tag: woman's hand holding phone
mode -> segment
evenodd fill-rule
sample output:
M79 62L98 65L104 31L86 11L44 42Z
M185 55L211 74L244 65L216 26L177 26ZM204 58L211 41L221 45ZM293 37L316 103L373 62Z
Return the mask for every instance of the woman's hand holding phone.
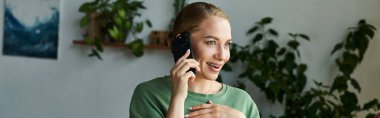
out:
M188 81L194 80L195 78L195 74L191 71L189 71L190 68L194 68L198 71L200 71L199 64L197 61L191 58L187 59L190 54L190 50L187 50L185 54L177 60L175 64L172 68L170 72L170 79L172 82L172 92L169 109L166 117L169 118L183 118L184 116L184 106L185 100L187 96L188 86Z
M194 73L191 71L189 71L190 68L194 68L198 71L200 71L199 63L194 59L188 57L190 54L190 50L187 50L185 54L180 58L177 61L173 67L170 72L170 79L172 82L172 100L174 96L174 98L177 98L185 100L187 96L188 86L188 81L195 79L195 73Z

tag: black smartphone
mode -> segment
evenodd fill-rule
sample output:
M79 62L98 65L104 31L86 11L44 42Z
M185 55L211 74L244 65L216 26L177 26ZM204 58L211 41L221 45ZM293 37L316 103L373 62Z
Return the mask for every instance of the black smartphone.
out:
M171 44L172 49L171 47L172 54L173 52L174 60L175 62L185 54L188 49L190 49L190 56L189 54L188 58L194 58L194 54L192 49L191 48L191 43L190 39L191 35L189 32L185 31L186 32L183 32L179 35L174 38ZM194 68L189 69L194 73L196 73L196 69Z

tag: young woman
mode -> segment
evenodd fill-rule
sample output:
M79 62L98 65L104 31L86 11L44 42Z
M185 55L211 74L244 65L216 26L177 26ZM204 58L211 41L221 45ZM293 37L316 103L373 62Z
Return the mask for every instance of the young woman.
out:
M192 51L194 52L194 59L187 58L190 54L189 50L175 63L170 72L170 76L166 76L158 78L139 84L135 90L131 101L130 110L130 118L136 118L144 117L149 118L181 118L185 117L194 118L212 118L216 117L221 118L259 118L259 113L256 105L249 95L245 91L217 82L216 80L222 67L230 59L230 45L232 41L231 28L228 16L219 8L211 4L202 2L198 2L187 5L177 16L172 31L171 39L185 31L190 32L191 36ZM195 68L198 72L187 71L191 68Z

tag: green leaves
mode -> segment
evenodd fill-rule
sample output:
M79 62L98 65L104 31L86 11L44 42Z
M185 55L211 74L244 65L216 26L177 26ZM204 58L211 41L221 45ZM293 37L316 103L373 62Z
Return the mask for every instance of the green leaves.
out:
M99 53L96 49L91 49L91 53L87 56L91 57L95 56L96 57L100 60L102 60L102 58Z
M138 40L135 40L128 45L128 48L132 50L132 52L135 56L140 57L144 54L144 45L142 40L140 39L136 39Z
M332 52L331 51L331 55L337 51L343 48L343 43L340 43L336 44Z
M152 26L152 24L150 20L146 20L145 22L148 26L149 27L151 28Z
M346 90L348 88L347 83L347 79L345 77L341 76L335 78L332 86L330 91L331 93L335 91L336 90L341 91L339 92Z
M342 51L342 55L335 59L340 71L335 78L331 86L325 85L321 82L315 82L317 87L309 90L304 90L307 82L309 80L305 74L308 68L307 64L300 63L298 59L300 57L298 49L303 41L310 41L310 37L301 33L287 33L292 38L284 45L278 45L276 38L279 34L275 29L265 27L272 22L272 18L268 17L262 19L247 31L247 35L251 36L251 43L241 46L233 45L231 51L231 62L235 63L237 62L243 65L243 71L238 75L239 79L247 79L254 83L259 88L265 92L267 98L273 102L279 102L285 106L285 111L282 117L353 117L358 112L362 110L378 109L380 106L377 99L367 102L361 110L358 99L355 93L348 90L356 90L360 93L361 88L357 80L351 77L356 67L362 59L362 56L365 52L370 40L374 35L376 28L366 23L365 21L361 21L358 26L351 31L343 42L336 44L334 48L331 52L331 55L338 51ZM222 69L228 71L233 70L229 65L233 63L229 63ZM373 114L369 114L368 116L373 116Z
M307 65L305 64L300 64L297 69L298 73L304 73L307 69Z
M251 28L251 30L250 28L246 34L248 35L253 33L257 31L258 27L259 26L255 26Z
M141 22L134 21L135 18L141 16L141 13L139 13L139 10L147 8L143 5L143 1L116 0L113 1L109 0L95 0L91 2L82 3L78 11L86 14L81 18L80 25L81 28L89 28L85 26L96 24L98 29L94 29L94 31L103 31L99 33L105 36L96 37L101 39L93 40L86 40L88 41L92 41L91 43L87 43L94 47L91 52L89 56L95 56L100 57L100 53L103 49L103 45L102 43L93 42L98 40L102 42L109 37L111 42L122 42L124 43L130 33L133 38L139 39L135 35L142 32L145 24L152 28L152 23L148 20ZM137 42L132 43L131 49L134 54L139 56L143 54L143 48L143 43L139 41L135 41ZM97 17L91 17L95 15Z
M376 107L376 104L380 104L377 99L374 99L368 102L363 105L363 110L369 110L371 108Z
M98 39L95 39L93 43L94 43L96 50L100 52L103 52L102 41Z
M275 36L279 36L278 35L277 31L273 29L269 29L268 32L273 35Z
M82 4L79 9L79 12L85 13L89 13L95 11L96 9L96 4L97 6L98 2L93 1L95 2L90 2Z
M119 14L117 15L123 19L124 19L128 16L126 16L126 11L123 9L119 9L117 13Z
M137 23L136 26L135 30L136 28L136 32L140 33L141 32L142 32L144 24L143 26L143 23Z
M266 17L264 18L258 23L263 25L270 24L272 22L272 18L270 17Z
M122 38L121 33L117 27L115 26L114 25L113 29L108 29L108 32L113 39L121 40Z
M299 34L300 37L308 41L310 41L309 37L307 35L303 34Z
M288 42L288 46L296 50L300 44L299 43L299 42L295 40L292 40Z
M354 72L353 71L356 67L358 63L359 59L359 57L356 57L358 56L354 54L349 52L344 52L343 54L342 61L338 61L336 62L339 67L339 70L346 76L352 75L350 74Z
M281 51L278 51L277 55L280 56L281 56L287 51L286 48L285 49L284 47L279 50Z
M358 101L356 94L355 94L351 92L347 91L345 92L344 93L344 94L340 96L340 99L343 104L345 110L347 110L347 113L351 113L353 111L357 109L357 105Z
M121 18L123 17L117 16L113 18L113 20L115 24L116 28L120 29L118 27L118 26L122 26L124 22L123 20L125 19Z
M351 85L357 90L358 90L359 93L361 90L361 88L358 82L354 79L350 79Z
M82 16L80 23L80 27L83 28L89 24L90 20L89 16L87 15L83 17Z
M263 39L263 34L260 33L258 34L253 38L252 43L252 44L256 44L254 43L258 42Z
M137 9L138 8L145 9L147 8L143 5L143 1L133 1L130 3L130 7Z
M349 91L348 82L353 86L360 94L361 88L358 82L353 78L351 76L357 66L363 58L364 53L365 53L369 43L369 39L374 37L374 30L377 30L371 25L367 24L365 20L360 20L357 27L350 28L350 31L343 42L336 44L334 48L331 53L332 54L339 50L343 51L342 55L338 57L335 61L339 68L340 74L337 75L329 92L332 93L336 90L339 91L335 94L340 95L340 100L342 107L338 112L346 117L352 117L353 113L357 113L359 111L364 110L368 110L373 107L375 107L377 103L377 98L365 104L361 110L358 103L357 97L355 93ZM373 117L373 114L368 114L367 117Z
M285 46L277 44L276 39L279 34L275 29L265 27L272 22L272 18L266 17L252 27L247 31L247 35L252 35L251 42L247 45L243 46L233 45L231 51L231 62L239 62L246 67L243 71L238 77L243 79L247 78L265 92L268 99L274 102L278 101L287 105L287 109L292 108L291 103L283 102L284 101L297 101L301 97L301 93L303 90L307 82L307 78L305 74L308 65L297 62L295 54L298 53L297 50L300 44L297 40L290 40ZM300 37L309 41L309 37L303 34L295 34L293 38ZM224 66L222 70L230 71L230 63ZM302 104L297 102L296 106L300 106ZM294 109L297 114L298 110Z
M301 37L303 39L307 41L310 41L310 39L307 35L300 33L292 34L294 33L289 33L287 34L295 40L298 38L296 37Z
M132 27L132 22L130 21L126 21L125 24L126 31L130 31Z

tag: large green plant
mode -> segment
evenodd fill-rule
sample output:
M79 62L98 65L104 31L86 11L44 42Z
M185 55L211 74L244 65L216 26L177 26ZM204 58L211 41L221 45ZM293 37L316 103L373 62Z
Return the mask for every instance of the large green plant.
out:
M304 39L309 42L309 37L304 34L287 33L291 38L284 44L280 45L275 39L278 39L278 35L277 31L271 28L266 28L266 26L272 22L272 18L267 17L258 22L247 33L247 35L254 35L249 45L239 46L233 43L231 50L231 62L239 62L243 65L246 65L244 71L239 76L239 78L246 78L252 82L265 92L267 98L273 102L277 101L286 105L286 113L291 113L297 116L296 112L302 110L302 103L299 102L302 97L300 96L306 84L306 79L305 72L307 69L307 65L302 63L297 60L300 55L298 48L300 45L300 39ZM227 64L226 68L231 68Z
M372 114L380 109L380 104L376 98L362 105L359 104L357 96L355 92L350 90L357 90L358 93L360 93L361 89L359 84L351 75L354 71L356 67L362 60L369 43L369 40L373 38L376 28L371 25L366 23L365 20L359 20L358 26L349 28L349 32L346 39L343 42L336 44L331 54L337 53L337 51L341 52L341 56L338 56L335 62L339 68L339 72L335 78L333 83L330 87L320 82L315 82L318 88L312 88L304 93L302 100L305 104L303 107L307 110L303 116L306 117L332 117L339 118L344 117L348 118L357 117L356 113L363 112L367 113L367 118L374 118L375 114ZM291 115L285 114L286 117L291 117ZM352 87L354 89L349 89Z
M372 111L380 110L380 103L378 99L374 99L361 106L358 102L357 96L353 90L357 90L358 94L362 90L359 84L356 79L351 76L358 64L360 64L368 47L370 41L374 36L376 28L370 24L367 24L365 20L360 20L357 26L349 28L349 32L346 38L343 42L336 44L331 54L337 53L338 50L341 56L339 56L335 61L339 68L339 73L337 74L331 87L329 93L334 95L337 101L334 105L337 111L335 113L341 116L355 116L356 113L362 111L369 111L374 110ZM367 117L372 118L374 117L374 114L368 114ZM350 85L353 87L350 91Z
M249 45L241 46L233 43L231 50L231 63L229 63L222 69L229 71L233 70L230 65L238 62L245 65L243 71L238 77L242 79L248 79L264 91L268 99L273 102L279 102L285 106L285 110L281 117L354 117L357 112L371 109L375 110L379 109L379 102L375 99L367 103L362 108L358 105L355 93L348 92L347 81L350 80L356 88L360 89L359 84L350 77L343 82L339 81L340 75L334 80L339 80L338 83L334 82L333 86L327 86L320 82L314 81L317 87L306 90L304 89L307 79L305 72L307 69L307 65L299 62L300 54L298 48L300 45L300 39L310 40L308 36L304 34L287 33L291 37L285 44L273 39L278 39L278 35L277 31L271 28L266 28L266 26L272 22L272 18L266 17L254 25L247 33L249 35L254 35ZM334 50L335 51L340 49L344 46L359 50L364 54L365 49L360 49L368 46L368 41L355 41L351 38L362 36L361 39L369 34L370 37L373 37L373 30L369 30L368 28L362 28L363 22L359 27L350 29L359 29L359 33L353 33L350 40L351 43L346 43L338 44ZM342 66L340 70L345 70L348 62L357 66L358 62L352 62L352 56L348 56L346 54L339 58L337 62L338 66ZM364 23L364 26L374 29L374 27ZM239 83L239 87L244 89L244 83ZM359 53L357 56L362 58ZM349 73L345 73L350 75L353 72ZM356 49L352 45L356 45ZM340 92L333 92L336 90ZM359 34L356 36L353 34ZM369 114L370 116L374 114Z
M129 44L128 48L132 50L133 54L139 57L143 55L143 43L142 39L138 38L135 34L142 32L144 26L144 22L139 22L135 21L135 18L141 16L138 10L146 9L142 1L121 0L117 0L112 2L109 0L95 0L93 1L84 3L80 6L79 11L86 14L82 18L80 24L81 28L85 28L93 22L97 22L94 24L99 26L94 28L100 28L98 33L104 34L104 36L98 37L92 37L88 35L84 35L84 38L87 44L93 45L92 52L89 56L95 56L101 59L99 52L103 52L103 42L120 42L124 43L129 34L131 37L137 39ZM150 28L151 26L150 20L146 20L145 22Z

